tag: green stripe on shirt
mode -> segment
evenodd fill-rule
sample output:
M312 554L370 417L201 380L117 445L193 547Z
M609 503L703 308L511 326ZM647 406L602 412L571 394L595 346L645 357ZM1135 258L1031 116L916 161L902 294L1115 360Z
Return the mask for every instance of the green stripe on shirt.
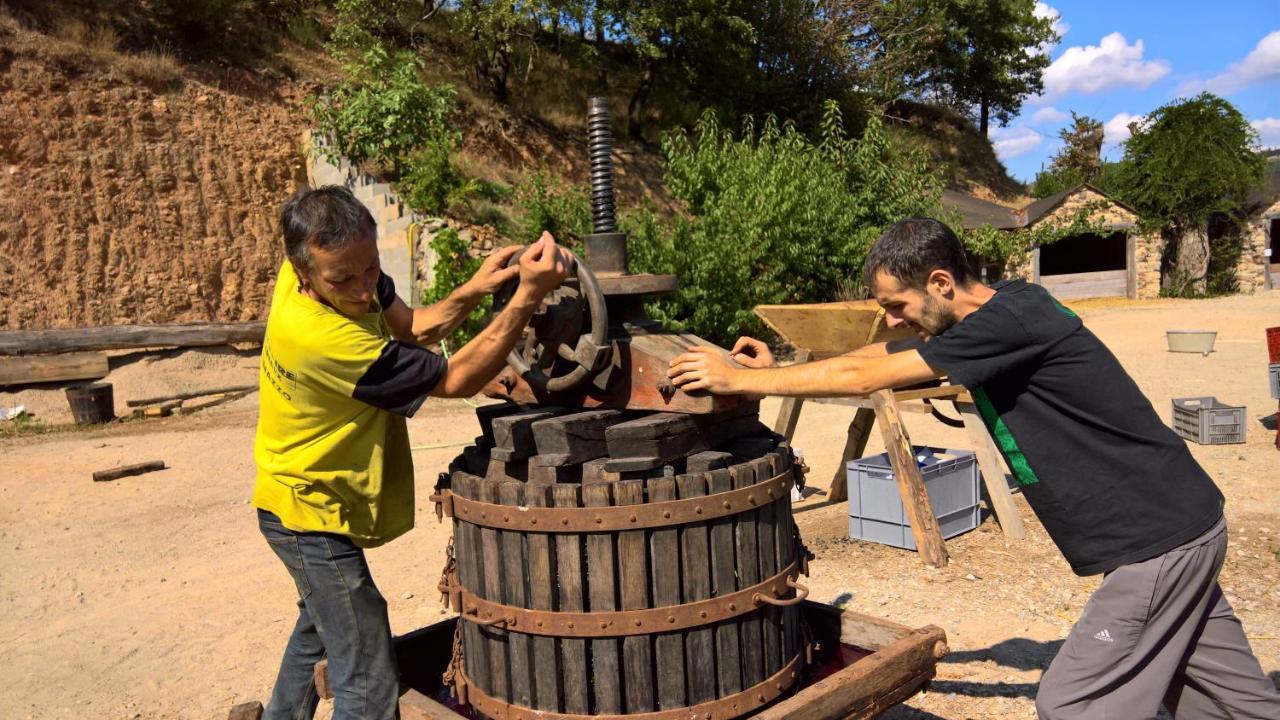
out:
M1008 428L994 407L983 388L976 388L970 391L980 413L1009 464L1018 483L1023 486L1028 486L1039 482L1039 478L1031 467Z

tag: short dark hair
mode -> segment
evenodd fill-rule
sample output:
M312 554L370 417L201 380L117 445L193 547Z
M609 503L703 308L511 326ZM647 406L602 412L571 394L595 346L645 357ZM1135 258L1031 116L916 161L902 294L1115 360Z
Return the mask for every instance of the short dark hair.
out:
M959 285L969 285L974 276L960 241L946 224L930 218L909 218L895 223L887 229L871 248L864 263L863 274L867 287L871 287L876 274L882 270L906 286L915 289L924 289L931 271L941 269L950 272Z
M316 189L304 188L287 201L281 210L281 223L287 256L297 265L303 268L309 268L308 247L313 246L323 249L335 249L361 238L376 234L376 222L368 210L346 186L328 185Z

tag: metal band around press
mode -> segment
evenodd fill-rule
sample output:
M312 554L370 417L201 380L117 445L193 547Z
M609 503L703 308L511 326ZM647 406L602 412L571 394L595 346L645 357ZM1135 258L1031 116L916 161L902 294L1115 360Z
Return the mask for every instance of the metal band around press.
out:
M466 675L465 670L459 673L470 705L484 715L495 720L685 720L692 718L715 720L727 720L740 717L773 702L795 684L799 676L803 653L799 653L779 671L759 684L723 698L690 706L658 711L627 714L609 714L587 715L538 710L510 703L488 695Z
M799 564L794 562L781 572L759 583L727 595L689 603L655 608L614 611L576 612L525 609L482 599L462 587L444 589L456 591L461 603L460 617L465 621L526 634L561 637L617 637L667 632L711 625L755 610L769 601L755 597L775 599L793 589L799 573Z
M505 505L468 499L446 490L432 496L433 500L442 504L446 514L460 521L479 526L505 530L552 533L581 533L619 531L662 527L717 519L761 507L781 498L788 498L794 475L790 467L770 479L746 487L719 493L677 500L632 505L597 507L536 507Z

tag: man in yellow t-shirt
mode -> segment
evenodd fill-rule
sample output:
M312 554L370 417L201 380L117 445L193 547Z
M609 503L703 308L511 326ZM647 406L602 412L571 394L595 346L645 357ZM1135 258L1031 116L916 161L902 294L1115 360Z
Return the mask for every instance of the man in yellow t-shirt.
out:
M380 271L374 219L344 186L301 191L284 205L281 216L287 258L279 272L268 319L260 370L261 402L254 452L257 474L253 497L262 533L297 585L299 616L286 650L266 713L268 720L310 718L319 702L312 680L314 663L328 656L335 720L395 718L398 683L385 601L373 581L363 552L408 532L414 523L414 477L405 421L429 397L468 397L478 392L499 370L543 296L565 279L572 258L546 232L513 267L505 267L519 247L504 248L489 257L478 272L446 299L427 308L411 309L397 297L391 279ZM517 275L521 283L513 299L480 334L446 361L421 346L449 335L486 295Z

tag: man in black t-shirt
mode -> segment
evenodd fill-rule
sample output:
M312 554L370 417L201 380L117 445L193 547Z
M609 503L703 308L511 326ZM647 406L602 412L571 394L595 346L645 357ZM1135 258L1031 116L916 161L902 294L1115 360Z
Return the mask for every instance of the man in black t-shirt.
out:
M1162 703L1177 718L1280 719L1280 694L1263 672L1216 580L1227 548L1222 494L1181 441L1163 422L1112 353L1072 313L1038 285L1009 280L989 287L973 279L960 242L944 224L930 219L908 219L889 228L870 251L863 272L891 327L908 325L921 340L906 347L871 345L837 358L777 369L766 345L749 337L738 340L728 361L712 348L696 348L672 361L669 375L684 390L703 389L718 393L820 397L863 394L946 376L967 388L1032 508L1077 575L1106 575L1040 683L1036 701L1041 719L1153 718Z

